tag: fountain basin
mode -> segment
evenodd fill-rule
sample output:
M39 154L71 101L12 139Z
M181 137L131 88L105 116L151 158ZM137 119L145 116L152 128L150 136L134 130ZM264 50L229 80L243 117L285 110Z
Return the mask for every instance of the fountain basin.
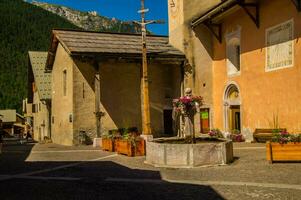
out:
M190 168L203 166L218 165L224 165L229 163L233 161L233 146L232 141L220 139L217 141L205 141L194 144L177 143L177 139L169 139L165 142L161 139L157 140L149 141L146 144L146 163L152 165L156 167L162 167L185 168Z

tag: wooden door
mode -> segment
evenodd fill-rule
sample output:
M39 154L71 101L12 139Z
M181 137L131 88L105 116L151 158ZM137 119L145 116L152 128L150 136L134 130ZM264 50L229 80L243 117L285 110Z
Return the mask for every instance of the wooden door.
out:
M230 130L239 130L239 132L241 128L240 125L240 106L231 106L230 109L230 122L229 120L230 124L229 124L230 126Z
M200 124L201 128L200 129L201 133L203 133L204 134L209 132L210 130L210 119L209 115L210 117L209 109L207 108L203 109L200 109Z

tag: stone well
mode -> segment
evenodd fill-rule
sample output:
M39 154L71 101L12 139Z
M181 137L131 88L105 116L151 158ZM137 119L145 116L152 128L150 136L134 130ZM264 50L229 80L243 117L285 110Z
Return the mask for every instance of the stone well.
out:
M232 162L233 158L233 148L232 141L226 140L221 140L217 142L205 142L194 144L182 144L160 143L155 140L146 142L146 163L158 167L190 168L203 166L214 165L223 165Z

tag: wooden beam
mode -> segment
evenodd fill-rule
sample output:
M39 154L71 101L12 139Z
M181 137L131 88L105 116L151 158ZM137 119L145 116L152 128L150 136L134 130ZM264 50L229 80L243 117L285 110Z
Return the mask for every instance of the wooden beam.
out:
M260 26L260 22L259 7L259 3L245 3L245 0L240 0L238 4L239 4L251 19L255 24L258 29ZM252 11L253 9L253 13ZM255 15L254 13L255 11Z
M300 12L301 10L301 0L291 0L295 6L298 12Z
M210 31L215 37L219 42L220 43L222 43L222 24L215 24L210 21L205 21L204 24Z

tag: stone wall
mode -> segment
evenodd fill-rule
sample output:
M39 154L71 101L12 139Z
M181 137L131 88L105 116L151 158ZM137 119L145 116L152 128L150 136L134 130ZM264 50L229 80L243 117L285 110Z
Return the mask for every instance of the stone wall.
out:
M65 145L73 145L73 122L69 120L73 118L73 69L74 63L72 59L59 43L57 50L52 72L52 123L51 127L52 135L52 139L54 143ZM65 69L67 74L66 81L67 85L66 86L66 95L63 94L63 72Z
M89 138L87 142L91 142L96 135L96 129L95 106L95 85L94 87L95 79L96 70L97 71L93 65L89 63L85 63L78 60L74 59L73 72L73 108L74 112L73 113L73 126L74 142L75 144L79 142L79 132L84 131Z
M171 0L169 0L169 33L170 43L184 52L189 62L186 66L186 73L184 83L184 87L189 87L193 89L194 95L201 95L204 99L204 103L203 108L210 108L210 119L213 119L214 114L213 109L213 70L212 66L213 64L213 39L212 35L207 28L203 26L198 26L193 31L190 25L192 20L198 17L208 9L221 2L218 0L213 0L209 1L203 0L188 0L190 1L180 0L176 1L176 9L172 8ZM200 120L197 116L195 120L196 132L200 132ZM211 126L215 126L212 123ZM210 120L211 124L212 120Z
M102 118L101 123L102 130L105 132L111 129L125 127L136 126L141 132L141 111L140 88L140 71L141 65L134 63L118 62L112 61L99 64L101 85L101 110L105 111L105 116ZM180 66L156 64L155 62L149 65L150 95L152 130L155 137L164 133L163 116L163 109L171 109L172 99L180 95L180 81L181 79Z
M35 106L35 113L33 113L33 134L34 138L32 138L36 141L43 141L45 136L50 137L51 135L50 131L49 110L50 107L49 106L45 101L41 101L39 97L38 91L35 91L33 95L33 103Z

